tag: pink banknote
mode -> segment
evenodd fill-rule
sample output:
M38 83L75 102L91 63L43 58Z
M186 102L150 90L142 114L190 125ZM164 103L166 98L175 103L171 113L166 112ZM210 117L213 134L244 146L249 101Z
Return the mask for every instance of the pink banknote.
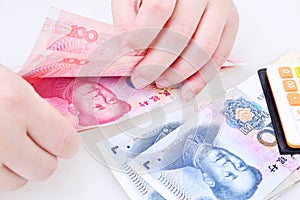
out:
M91 76L129 76L131 72L139 61L143 59L144 55L139 53L127 46L122 46L122 34L126 33L126 30L121 28L71 13L60 9L52 8L44 23L39 36L27 61L21 69L19 73L25 77L58 77ZM230 57L223 67L241 65L243 63L237 59Z
M158 89L153 84L142 90L134 89L129 78L125 77L121 78L114 77L94 78L83 78L66 77L64 78L42 78L30 79L29 81L39 95L45 99L55 108L68 118L73 121L77 130L81 130L104 124L106 125L115 121L133 117L150 111L156 107L164 105L174 101L175 97L174 93L170 90L164 89Z
M62 52L52 52L48 51L44 54L38 55L30 64L25 66L27 70L28 69L33 69L26 72L22 71L21 73L23 78L27 79L47 77L63 77L96 76L107 76L114 77L125 76L129 76L134 67L143 57L141 56L124 56L114 61L110 62L109 67L103 68L99 67L91 68L87 67L89 65L96 60L89 60L86 56L82 55ZM99 66L100 62L107 62L107 60L98 61L96 66ZM87 68L89 74L87 74L85 68Z

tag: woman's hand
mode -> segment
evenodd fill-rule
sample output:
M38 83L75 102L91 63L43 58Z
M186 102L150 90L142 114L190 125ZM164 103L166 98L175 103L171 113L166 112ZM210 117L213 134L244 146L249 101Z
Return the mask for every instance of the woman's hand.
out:
M181 95L186 102L199 93L209 80L219 71L219 67L224 63L229 55L234 43L238 29L238 14L232 0L112 0L112 4L113 18L115 25L121 26L130 30L142 30L139 32L133 31L126 40L126 44L134 49L138 49L141 47L150 47L147 52L145 57L137 66L131 75L132 81L136 88L141 88L155 81L159 87L169 87L184 82L181 91ZM207 74L210 70L212 75ZM164 29L164 31L155 31ZM217 69L210 69L213 67Z
M80 145L79 138L72 125L57 111L38 95L28 83L19 76L2 66L0 66L0 116L1 120L0 127L0 190L12 190L20 188L26 184L28 180L40 181L49 177L56 169L58 162L58 157L64 158L68 158L75 154L78 150Z

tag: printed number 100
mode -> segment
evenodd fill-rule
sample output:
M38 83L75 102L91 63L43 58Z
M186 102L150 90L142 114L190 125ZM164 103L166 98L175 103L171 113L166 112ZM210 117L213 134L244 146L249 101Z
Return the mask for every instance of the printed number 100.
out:
M85 39L86 41L91 43L97 41L98 37L98 33L94 30L92 30L86 31L88 30L84 27L79 27L76 25L72 25L71 28L72 26L71 32L67 35L78 39Z

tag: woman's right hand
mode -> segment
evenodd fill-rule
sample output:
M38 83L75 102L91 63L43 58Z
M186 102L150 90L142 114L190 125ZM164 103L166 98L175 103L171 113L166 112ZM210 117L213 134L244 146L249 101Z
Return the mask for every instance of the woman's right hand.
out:
M182 83L181 91L181 95L184 101L188 101L198 94L210 80L214 78L229 55L234 43L237 34L239 21L238 13L233 0L112 0L112 7L114 24L129 29L128 33L124 37L124 46L129 47L139 52L146 49L146 55L135 67L131 75L131 79L134 86L140 89L153 82L160 88L168 88Z
M0 190L14 190L23 187L29 181L40 181L45 179L52 175L57 168L58 158L68 158L72 156L79 150L80 144L79 138L72 124L63 116L38 95L28 83L15 73L0 65L0 117L1 121L0 126Z

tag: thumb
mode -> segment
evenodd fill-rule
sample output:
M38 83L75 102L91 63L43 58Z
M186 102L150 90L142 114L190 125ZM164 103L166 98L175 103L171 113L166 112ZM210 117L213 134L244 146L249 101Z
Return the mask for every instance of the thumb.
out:
M112 4L111 5L112 9L113 21L114 25L126 28L130 28L133 24L137 15L139 7L141 0L112 0Z

